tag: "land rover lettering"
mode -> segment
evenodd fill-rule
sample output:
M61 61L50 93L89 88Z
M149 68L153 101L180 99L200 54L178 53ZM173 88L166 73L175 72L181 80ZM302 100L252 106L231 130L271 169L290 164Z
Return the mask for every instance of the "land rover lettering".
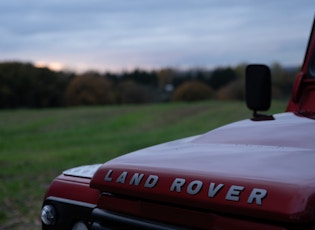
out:
M144 175L144 174L135 173L132 177L129 183L129 185L134 185L139 186L140 183Z
M108 171L104 179L104 181L111 182L112 180L112 178L110 177L113 171L114 170L108 170Z
M226 185L222 183L218 183L201 180L188 180L184 178L174 178L176 179L171 179L171 183L169 185L169 191L177 193L185 193L189 195L197 195L202 196L202 191L205 191L209 199L210 198L216 198L217 194L222 194L227 201L239 202L241 197L249 204L263 205L263 201L267 195L267 190L260 188L247 188L241 185ZM147 175L143 173L137 172L132 172L125 171L121 172L117 172L111 169L109 169L104 177L104 181L110 183L122 184L126 185L139 186L152 189L156 187L160 179L159 176L151 174ZM245 189L247 190L251 189L249 195L244 193ZM164 184L168 185L167 183Z
M209 186L208 197L214 197L220 189L224 187L224 184L220 184L216 185L215 183L211 182Z
M226 195L225 199L228 200L235 201L239 201L239 197L242 190L243 192L244 188L243 186L238 186L232 185L229 189Z
M154 175L150 175L147 179L144 185L145 188L154 188L158 182L159 178L158 176Z
M247 202L250 204L254 203L254 202L258 205L262 205L262 201L267 195L267 190L263 189L254 188L251 193L249 197Z
M126 184L127 183L130 185L139 186L141 182L145 176L145 174L136 172L136 173L131 174L132 175L130 179L128 181L128 175L130 176L130 173L126 171L123 171L118 175L114 181L116 183ZM153 188L158 183L159 177L156 175L150 175L148 176L147 176L144 183L144 187L147 188ZM104 181L107 182L113 182L113 178L115 178L112 174L115 172L111 169L109 170L108 170L104 178Z
M128 172L122 172L118 178L116 179L116 183L120 183L124 184L126 180L126 178L128 174Z
M170 188L170 192L171 191L181 192L183 184L184 185L186 181L186 180L182 178L176 178L173 182Z
M195 195L199 193L203 185L203 182L198 180L193 180L195 181L190 182L187 187L187 193L191 195Z
M185 190L186 179L182 178L175 178L170 188L170 191L179 193L184 192L191 195L196 195L201 192L204 183L202 181L198 180L194 180L189 183ZM253 204L262 205L263 200L267 195L267 189L253 188L247 200L248 205L249 204ZM246 189L245 188L244 186L235 185L231 185L226 193L225 198L226 200L238 202L240 198L242 191ZM223 184L217 184L213 182L210 182L210 183L208 191L208 197L211 198L215 198L215 197L221 190L225 185Z

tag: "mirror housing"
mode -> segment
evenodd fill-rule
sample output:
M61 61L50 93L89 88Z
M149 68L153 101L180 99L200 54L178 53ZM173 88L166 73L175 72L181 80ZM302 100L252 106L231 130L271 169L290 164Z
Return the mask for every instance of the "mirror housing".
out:
M256 64L251 64L246 67L245 95L247 107L252 110L253 110L254 118L262 115L257 114L257 111L265 111L269 109L271 104L271 72L268 66L264 65Z

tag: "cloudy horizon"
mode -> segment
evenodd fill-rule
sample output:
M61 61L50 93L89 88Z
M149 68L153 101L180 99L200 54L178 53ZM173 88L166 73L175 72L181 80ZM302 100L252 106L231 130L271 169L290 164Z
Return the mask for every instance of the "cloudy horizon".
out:
M308 0L295 1L291 0L268 1L248 0L235 1L229 0L175 0L171 1L161 0L140 0L126 1L94 0L43 1L35 0L24 1L20 0L13 0L0 2L0 61L21 61L30 62L39 66L48 66L55 69L68 69L76 71L94 70L101 71L118 71L138 68L147 69L154 69L167 67L180 68L212 68L216 66L233 65L256 62L268 64L278 62L284 66L301 65L314 17L315 2Z

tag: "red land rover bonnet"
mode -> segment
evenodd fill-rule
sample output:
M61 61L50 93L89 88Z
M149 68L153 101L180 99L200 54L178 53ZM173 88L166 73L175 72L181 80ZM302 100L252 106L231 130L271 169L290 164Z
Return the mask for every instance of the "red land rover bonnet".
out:
M235 213L285 221L304 221L315 220L315 169L314 165L315 159L314 148L315 125L313 120L296 116L291 113L286 113L275 116L275 120L258 122L246 120L228 125L209 132L203 135L183 139L159 145L134 152L115 159L102 165L92 179L91 186L109 194L132 197L139 200L143 199L190 207L230 213Z

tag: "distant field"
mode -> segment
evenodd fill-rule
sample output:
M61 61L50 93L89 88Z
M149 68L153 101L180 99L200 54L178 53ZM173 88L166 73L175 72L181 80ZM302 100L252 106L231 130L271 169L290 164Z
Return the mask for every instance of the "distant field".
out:
M1 168L0 175L1 180L0 189L0 229L40 229L39 214L43 196L51 180L67 168L85 164L99 163L134 150L163 142L202 133L227 123L250 117L251 113L242 102L227 102L209 101L211 102L143 105L133 105L98 107L85 107L38 110L0 110L0 164ZM284 102L278 101L273 103L270 113L283 112L286 106Z

